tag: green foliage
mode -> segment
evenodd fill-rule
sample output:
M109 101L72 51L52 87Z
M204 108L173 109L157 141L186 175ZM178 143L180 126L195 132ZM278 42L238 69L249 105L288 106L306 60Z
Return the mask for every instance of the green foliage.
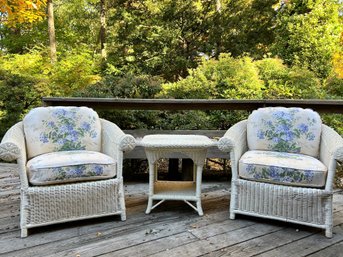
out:
M343 78L339 78L334 76L330 77L325 81L325 88L329 99L330 98L342 99L343 95Z
M76 51L70 51L65 53L59 57L60 60L52 67L50 77L50 83L53 88L55 93L62 96L70 96L76 91L85 88L90 85L95 83L100 80L100 76L96 74L97 67L98 61L94 60L90 52L86 49L79 49Z
M29 110L34 107L41 106L41 97L46 96L46 92L49 91L45 83L40 83L36 78L27 76L26 77L16 74L11 73L0 69L0 92L1 90L0 99L0 137L2 137L7 130L18 121L22 120L23 116Z
M116 75L108 74L96 83L88 87L74 92L74 96L93 97L101 97L124 98L154 98L156 94L160 91L161 87L162 79L156 76L142 75L124 74L126 75Z
M170 0L156 1L147 0L145 1L119 1L114 12L110 12L109 18L115 25L108 28L108 49L109 54L108 58L108 62L115 66L120 68L123 72L132 71L136 73L147 73L162 76L168 80L175 80L179 75L185 76L188 68L195 67L196 63L194 59L197 55L197 51L201 51L201 48L206 48L206 43L204 40L207 34L208 25L214 12L211 1Z
M198 68L189 71L189 76L176 82L163 84L161 94L164 97L179 98L199 98L208 99L212 98L241 99L257 98L270 99L304 99L317 98L321 99L329 97L342 99L342 80L336 79L327 80L327 86L317 77L315 73L309 70L305 67L296 66L290 67L283 63L281 59L275 58L267 58L255 61L248 57L234 58L229 55L221 55L218 61L214 60L204 61L200 64ZM197 115L199 125L200 123L207 124L203 127L210 128L225 129L248 116L248 112L234 112L213 111L206 112L207 116ZM340 115L333 115L331 116L325 116L325 122L339 131L342 131L343 124ZM197 127L193 123L192 127Z
M13 74L44 81L43 80L47 78L48 74L51 70L51 65L47 57L47 53L43 50L39 49L34 49L28 53L22 54L12 54L4 55L0 60L0 68Z
M297 66L289 67L283 63L281 59L275 58L265 58L265 59L256 61L256 64L259 69L259 73L262 80L264 81L265 87L263 98L268 99L291 99L314 98L323 98L324 94L324 90L320 81L317 77L314 72L310 71L304 67Z
M23 114L34 107L41 106L41 98L44 96L69 96L76 90L83 89L98 80L98 76L94 73L96 63L89 52L85 51L70 52L60 56L60 61L53 65L51 64L46 49L37 49L24 54L9 54L0 59L0 90L2 93L0 97L0 137L2 137L4 132L17 121L21 119Z
M210 116L206 113L202 111L170 111L168 112L161 112L157 121L156 128L160 129L173 130L181 129L186 130L209 129L214 129L213 124L210 123Z
M343 137L343 115L341 114L321 114L321 116L323 123L333 128Z
M281 58L289 65L295 65L305 66L316 73L320 78L325 78L331 73L333 68L332 61L333 56L339 49L339 37L342 30L342 25L339 19L339 3L335 0L305 0L296 0L292 1L283 2L278 11L275 32L276 37L274 43L273 52Z
M246 99L261 98L262 96L263 81L258 78L258 70L252 59L249 57L234 58L228 54L221 54L218 60L203 60L199 67L195 69L189 70L189 76L176 82L163 84L162 96L177 98L201 98L205 99L212 98L235 98Z
M233 56L238 57L245 53L247 53L255 58L262 58L264 54L270 53L270 47L275 37L273 28L275 23L276 9L275 11L274 5L280 1L276 0L238 0L234 1L228 0L222 0L222 8L221 12L216 14L216 17L213 21L213 26L210 31L210 39L216 51L216 56L223 52L230 52Z
M160 91L162 80L160 77L156 77L145 75L138 75L136 76L132 74L121 75L116 75L108 74L103 77L103 79L92 85L78 91L74 92L74 96L83 97L117 98L154 98L156 94ZM158 121L160 112L152 111L134 111L122 110L120 111L99 111L100 116L114 122L123 129L150 128L155 128Z
M6 53L13 54L22 54L26 53L35 48L45 43L48 36L46 28L47 26L46 22L40 22L34 25L31 29L27 28L25 29L19 26L15 28L8 28L5 26L0 26L0 49Z
M156 1L152 0L136 1L122 1L116 3L115 10L110 9L108 18L111 22L108 28L108 62L117 67L123 72L132 71L136 73L145 73L161 76L169 81L175 81L180 77L188 76L187 70L197 66L197 57L201 55L218 57L221 53L230 52L236 57L248 52L251 56L261 57L269 51L269 47L274 38L272 29L276 10L272 7L278 0L242 0L238 1L220 0L221 7L217 7L217 1L191 0L166 0Z

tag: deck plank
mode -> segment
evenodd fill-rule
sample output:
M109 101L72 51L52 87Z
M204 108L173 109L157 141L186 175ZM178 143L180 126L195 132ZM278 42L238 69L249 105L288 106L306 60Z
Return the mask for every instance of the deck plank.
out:
M201 217L192 209L183 202L166 202L152 211L149 215L144 214L147 204L148 183L140 182L125 183L125 196L127 211L127 220L123 223L118 216L74 222L31 229L27 238L20 238L19 220L20 184L18 175L13 164L8 166L0 164L0 256L104 256L178 256L259 256L309 256L313 257L326 256L343 256L341 249L343 245L343 196L342 191L336 191L334 195L334 235L332 239L326 239L322 230L299 225L239 215L234 221L229 219L229 209L230 189L229 182L204 182L202 188L202 201L205 215Z
M336 257L343 256L342 250L343 248L343 242L339 242L339 243L331 245L328 247L313 254L308 255L308 257L321 257L325 256L326 257Z

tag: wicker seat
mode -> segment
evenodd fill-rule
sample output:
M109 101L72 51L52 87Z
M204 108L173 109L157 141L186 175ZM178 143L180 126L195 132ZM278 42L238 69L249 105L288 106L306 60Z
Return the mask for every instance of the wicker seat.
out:
M20 218L21 236L26 238L29 228L70 221L112 215L120 215L122 220L126 219L122 172L123 152L132 150L135 146L135 139L131 136L126 134L115 124L99 118L96 112L86 107L40 107L31 110L23 119L8 130L0 145L0 158L7 161L16 161L20 172L21 188Z
M310 109L274 107L256 109L247 119L240 122L231 127L219 141L218 146L222 151L230 153L232 172L232 183L230 209L230 218L235 219L235 214L241 214L290 222L325 229L326 237L332 237L333 216L332 210L333 181L336 168L336 161L343 161L343 138L331 128L323 124L318 114Z

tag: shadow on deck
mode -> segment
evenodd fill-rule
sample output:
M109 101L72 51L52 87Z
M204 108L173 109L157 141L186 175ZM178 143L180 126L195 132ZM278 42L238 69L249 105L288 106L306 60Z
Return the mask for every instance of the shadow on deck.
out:
M146 216L145 211L147 203L148 182L125 183L127 215L127 220L123 223L118 216L81 221L30 229L28 237L21 240L19 226L19 179L14 170L7 168L5 172L0 167L0 256L149 256L153 255L158 256L245 256L343 256L343 192L337 191L334 196L334 235L332 239L327 239L322 230L282 222L238 216L236 220L229 220L229 207L230 193L229 182L204 182L202 188L202 203L204 211L204 217L199 217L195 211L182 202L165 202Z

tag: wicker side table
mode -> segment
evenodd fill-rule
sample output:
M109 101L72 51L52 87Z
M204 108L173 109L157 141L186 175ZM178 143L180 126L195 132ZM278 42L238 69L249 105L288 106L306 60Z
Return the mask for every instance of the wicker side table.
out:
M215 144L212 140L205 136L197 135L148 135L142 139L141 144L145 149L149 165L149 195L148 204L146 212L148 214L156 207L166 200L182 200L198 212L201 217L203 214L201 203L201 193L202 171L205 160L206 159L207 149ZM183 158L188 158L192 159L195 165L193 181L159 181L157 177L157 167L156 162L161 158L169 158L176 154L181 154ZM153 206L153 200L158 200L160 201ZM196 205L191 204L194 201Z

